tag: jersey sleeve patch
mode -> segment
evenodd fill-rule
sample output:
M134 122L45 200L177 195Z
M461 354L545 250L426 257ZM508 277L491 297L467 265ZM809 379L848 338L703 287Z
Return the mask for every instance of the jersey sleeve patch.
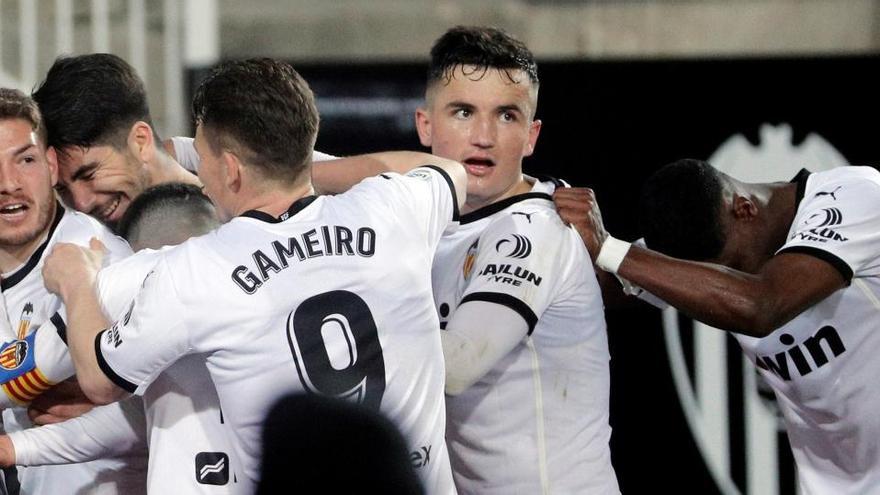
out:
M453 211L452 221L459 221L460 214L458 206L458 200L456 190L451 178L445 170L435 165L427 165L418 168L428 168L434 170L444 179L448 186L452 197ZM418 176L413 174L424 173L417 168L406 175L411 176Z
M54 384L46 378L36 365L35 354L35 346L36 332L33 332L25 338L5 343L0 348L0 382L3 390L12 401L21 405L27 404Z
M121 388L131 394L134 394L137 389L137 385L133 384L116 373L105 359L101 349L101 340L106 334L109 342L114 341L114 330L118 337L118 331L115 326L110 329L105 330L99 333L95 339L95 353L99 367L108 379Z
M460 305L470 301L481 301L495 303L509 308L521 315L528 325L528 335L531 335L538 321L538 317L534 312L527 304L513 296L508 294L491 292L474 292L466 296L461 300Z

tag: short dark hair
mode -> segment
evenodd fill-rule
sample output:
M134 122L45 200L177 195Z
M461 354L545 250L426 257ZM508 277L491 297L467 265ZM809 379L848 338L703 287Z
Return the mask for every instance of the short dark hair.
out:
M319 119L313 93L306 82L289 64L266 58L256 58L242 61L227 62L216 67L199 86L193 99L192 108L194 121L211 132L206 138L213 151L218 154L225 149L235 151L243 161L259 167L268 178L290 183L295 181L308 169L318 129Z
M57 58L49 70L45 79L32 95L44 116L48 133L48 144L60 150L68 146L90 147L96 145L110 145L117 149L124 148L129 130L136 121L144 121L153 127L143 82L130 65L118 56L105 53L96 53L78 56ZM157 140L159 136L152 130Z
M394 424L385 416L362 405L340 399L313 394L297 394L283 397L272 407L263 423L262 461L257 495L282 493L293 484L305 486L320 486L330 481L333 486L328 493L380 493L386 495L421 495L424 490L413 466L404 438Z
M212 201L196 185L182 183L165 183L148 188L133 200L118 224L118 234L132 243L141 240L147 233L164 228L162 224L172 220L187 229L189 235L198 235L212 229L218 223Z
M720 255L726 241L726 237L721 224L721 212L723 185L722 174L705 161L690 159L682 159L665 166L651 176L643 188L640 212L641 227L648 247L673 257L699 261L716 259Z
M477 70L466 75L479 79L490 69L502 69L512 81L516 82L509 70L522 70L529 78L532 84L537 87L539 83L536 60L524 43L512 37L502 30L492 27L468 26L458 26L448 30L436 41L431 50L431 58L428 70L428 81L429 85L442 80L448 82L453 76L455 69L464 66L475 66Z
M35 101L24 93L16 89L6 88L0 88L0 120L13 119L21 119L30 123L32 130L36 133L38 138L44 146L46 143L46 130L43 118Z

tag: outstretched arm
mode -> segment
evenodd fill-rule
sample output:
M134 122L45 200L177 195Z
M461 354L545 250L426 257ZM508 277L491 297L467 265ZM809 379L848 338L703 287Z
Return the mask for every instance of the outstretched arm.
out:
M721 265L676 259L648 249L634 246L609 236L605 230L593 191L587 188L572 188L559 191L567 210L562 219L572 223L578 231L597 266L610 273L617 273L696 319L718 328L758 337L763 337L837 290L845 286L847 282L838 270L828 263L810 255L793 253L774 256L757 274L744 273Z
M320 194L334 194L346 191L365 178L375 176L385 172L405 173L419 166L428 164L437 165L441 162L449 161L426 153L403 151L394 151L360 155L312 163L312 181L316 191Z

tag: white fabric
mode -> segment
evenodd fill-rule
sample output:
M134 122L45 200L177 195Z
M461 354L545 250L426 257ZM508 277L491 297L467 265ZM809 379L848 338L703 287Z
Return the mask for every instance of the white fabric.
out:
M0 340L9 341L16 338L15 332L24 306L30 302L33 306L30 328L35 329L44 324L51 326L49 321L55 313L63 314L60 300L44 288L41 272L43 261L57 242L70 242L87 246L91 237L96 237L103 242L108 251L105 263L112 263L132 253L127 244L95 220L81 213L70 210L58 210L64 214L47 241L46 246L33 265L26 264L15 273L3 274L6 282L27 274L11 287L4 283L3 297L8 319L7 324L1 325L5 333ZM76 493L81 490L99 494L116 494L145 493L145 466L142 458L135 454L131 456L105 459L79 464L18 468L23 494ZM3 410L3 423L5 431L12 433L32 426L24 408L17 407ZM61 377L62 373L55 375L58 366L71 371L69 357L59 358L64 354L55 352L49 362L36 364L46 374ZM37 344L47 344L36 357L47 356L41 353L53 346L61 346L60 340L45 338L39 334Z
M453 493L452 481L444 442L443 363L437 317L431 300L430 267L434 249L456 212L449 176L432 168L419 168L404 176L394 174L368 179L344 194L299 200L280 220L253 213L236 218L212 233L163 252L154 272L147 278L130 314L102 336L99 359L105 360L117 383L141 394L166 366L188 354L204 353L234 440L234 448L244 467L240 482L251 484L257 481L262 420L273 403L284 394L305 390L357 400L386 414L401 430L409 445L415 467L430 493ZM417 456L430 449L428 463ZM351 389L339 388L346 379Z
M843 167L809 175L805 190L781 253L796 252L811 254L829 262L845 275L850 271L854 274L851 285L834 293L761 340L734 333L748 357L759 366L762 375L775 392L784 417L797 466L801 492L815 494L857 494L880 493L880 361L880 258L880 173L868 167Z
M197 173L200 162L200 159L195 149L193 138L176 136L171 138L172 143L176 157L177 162L184 168L193 173ZM313 151L312 162L332 160L338 157L331 155L317 151Z
M147 454L146 431L143 404L140 397L133 397L126 400L106 406L99 406L80 416L60 423L25 430L8 434L14 446L17 464L27 466L78 463L107 457L124 455L135 452L142 452L145 458Z
M631 246L631 243L608 236L604 242L596 259L596 265L600 268L612 274L616 274Z
M461 494L559 493L618 493L618 486L609 456L609 353L600 291L589 256L578 234L560 221L552 202L553 183L536 182L531 193L517 196L461 217L460 229L443 238L437 253L432 274L436 303L442 321L478 333L486 323L478 317L460 322L456 317L457 309L478 301L503 305L519 314L533 331L527 336L524 332L514 348L494 364L478 382L457 396L447 396L447 439L457 488Z

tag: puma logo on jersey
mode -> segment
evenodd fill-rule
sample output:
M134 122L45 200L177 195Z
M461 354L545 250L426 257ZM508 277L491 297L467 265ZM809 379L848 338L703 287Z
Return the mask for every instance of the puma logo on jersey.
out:
M826 365L829 361L841 355L846 349L836 329L829 325L821 328L812 336L808 338L801 344L794 345L794 337L786 332L779 336L779 341L785 345L791 345L791 347L772 356L756 356L756 363L760 368L770 371L786 381L791 381L792 372L796 370L800 376L805 376L814 370ZM808 354L815 366L811 365L806 356ZM794 364L794 370L790 365Z
M540 285L542 281L542 277L526 269L519 267L514 267L509 264L488 264L478 275L489 277L491 281L517 286L521 286L523 281L532 283L536 286Z
M417 451L410 452L410 459L411 463L414 468L420 468L426 466L430 460L432 445L429 445L420 447Z
M826 195L833 197L831 198L836 201L837 197L836 199L835 193L839 190L840 190L842 186L839 186L832 191L826 192L824 191L816 193L815 197L827 196Z
M512 216L516 215L520 215L524 217L525 217L529 224L530 222L531 224L531 217L533 213L517 212L512 212L511 214Z

